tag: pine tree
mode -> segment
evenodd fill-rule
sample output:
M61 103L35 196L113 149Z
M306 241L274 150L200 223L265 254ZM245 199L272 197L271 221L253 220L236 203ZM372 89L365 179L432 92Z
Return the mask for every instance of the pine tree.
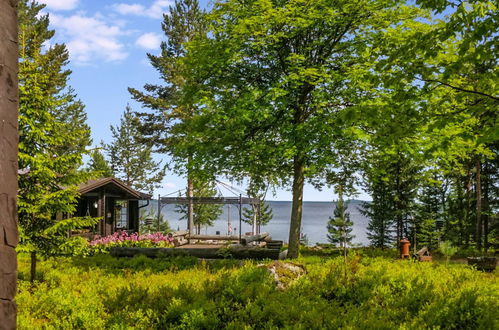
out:
M18 209L21 243L22 249L31 253L31 280L35 278L37 253L48 254L56 252L67 239L67 233L69 229L95 224L96 219L86 218L71 218L60 221L55 220L55 213L71 214L74 212L78 195L78 185L88 179L88 173L79 169L86 146L90 143L90 131L85 122L86 118L83 107L67 84L70 71L63 68L68 62L68 53L64 44L55 44L42 52L42 45L53 37L54 31L48 30L49 21L48 16L40 13L44 6L27 0L19 2L19 131L20 135L19 146L19 165L20 171L19 182Z
M140 234L158 232L167 233L171 231L170 225L167 219L165 219L164 214L160 212L159 219L159 229L158 226L158 217L157 210L152 209L142 212L139 217L140 229Z
M107 152L110 160L110 166L116 177L120 179L128 185L139 191L143 191L152 194L154 189L159 187L166 171L166 166L161 166L161 162L155 162L152 157L152 147L144 143L143 136L139 129L139 122L137 118L133 113L131 107L127 105L124 113L120 120L120 126L110 126L113 139L111 143L106 145Z
M113 176L113 172L107 161L104 156L99 150L96 149L91 152L90 156L91 158L88 165L87 170L94 174L97 177L102 178L107 177L111 177Z
M262 225L268 224L273 217L272 209L271 209L269 204L265 202L265 198L267 190L264 184L257 184L252 180L248 186L247 192L247 196L253 198L259 198L259 205L253 205L249 208L243 208L242 220L246 223L252 225L256 219L256 231L259 232Z
M173 146L186 136L183 134L177 134L176 130L183 125L185 120L193 115L197 108L192 102L186 102L184 95L184 85L188 77L181 63L186 51L185 44L205 35L206 24L205 13L199 6L198 0L176 0L173 6L169 7L169 13L163 17L162 29L167 40L161 43L161 52L159 56L147 54L152 66L158 71L163 84L146 84L143 92L133 88L128 89L135 100L143 104L143 106L152 110L152 112L142 112L137 114L141 120L141 130L147 140L155 147L155 151L170 154L174 160L175 170L187 174L187 196L193 197L193 180L195 175L191 161L192 153L185 153L173 152ZM191 203L188 208L188 228L192 226L193 205Z
M222 205L212 204L194 204L193 209L193 219L197 234L201 234L201 226L212 226L214 222L222 214ZM215 185L212 180L207 182L200 179L193 180L193 197L214 197L219 195ZM175 207L176 212L181 213L182 215L179 220L184 220L188 218L188 205L182 204Z
M164 15L162 26L166 41L161 43L161 52L159 56L147 54L151 64L158 72L164 84L160 85L146 84L143 92L133 88L129 88L132 97L146 107L153 111L136 113L141 120L141 130L145 138L155 147L155 151L163 153L172 152L170 147L180 136L171 133L175 126L191 115L194 109L193 105L183 103L182 90L185 79L179 63L185 53L185 43L193 40L205 32L205 13L200 8L197 0L176 0L174 4L170 9L168 15ZM179 159L179 164L184 164L184 159Z
M343 195L341 188L339 190L339 198L337 202L334 210L333 217L330 217L328 222L327 227L328 232L327 237L329 241L334 244L339 244L343 249L344 255L346 259L347 249L352 240L355 236L351 234L352 230L353 223L350 219L350 215L348 211L347 213L348 204L344 202Z

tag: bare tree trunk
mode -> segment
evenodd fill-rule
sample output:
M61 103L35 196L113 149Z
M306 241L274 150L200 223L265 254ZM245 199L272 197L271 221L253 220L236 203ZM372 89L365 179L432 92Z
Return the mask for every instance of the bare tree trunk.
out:
M256 235L257 233L257 218L259 218L259 209L257 205L253 205L253 203L251 206L253 211L252 226L252 235Z
M396 233L397 246L400 247L400 242L403 237L402 218L401 202L400 183L400 168L399 163L397 163L396 172L396 198L395 203L396 213L396 217L397 235Z
M193 183L192 176L190 172L190 170L188 170L187 179L187 197L189 198L188 205L187 213L188 217L188 226L189 236L192 236L194 228L194 208L192 200L193 196Z
M490 212L489 207L489 198L490 178L490 174L489 169L488 162L485 162L484 170L486 174L486 179L483 183L483 203L482 207L486 214L482 214L483 230L483 246L486 251L489 247L488 239L489 229L489 216Z
M300 239L300 234L302 215L303 194L304 182L304 166L305 164L303 155L297 155L294 159L294 174L292 190L293 196L291 219L290 225L288 254L286 255L290 258L297 258L299 253Z
M471 171L469 165L468 168L466 180L466 191L465 198L466 200L464 218L464 223L466 227L464 233L464 243L465 247L468 247L469 245L470 228L469 225L471 221L470 219L471 203Z
M17 194L17 175L18 165L17 161L18 141L18 56L17 7L17 0L0 0L0 329L16 329L16 307L15 300L17 269L17 259L15 249L18 241L16 200Z
M481 164L480 160L477 160L476 165L476 180L475 184L476 196L476 238L475 238L478 250L482 250L482 220L481 209L482 205L481 200Z
M30 282L33 283L36 277L37 259L37 257L36 252L31 252L30 255L30 259L31 263L30 268Z

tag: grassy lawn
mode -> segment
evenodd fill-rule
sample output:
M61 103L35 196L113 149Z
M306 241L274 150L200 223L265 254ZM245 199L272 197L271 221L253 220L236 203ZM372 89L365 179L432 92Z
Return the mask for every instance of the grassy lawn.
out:
M106 255L83 258L60 257L39 262L38 281L32 289L28 281L29 269L29 257L21 255L19 259L18 325L20 329L40 328L135 329L209 329L292 328L305 329L334 328L384 329L403 328L498 329L499 289L497 273L483 273L460 264L422 263L395 260L389 257L352 256L346 268L341 257L306 256L294 261L304 266L307 274L290 282L284 290L276 288L275 282L261 262L253 261L224 260L208 262L186 257L153 260L141 256L130 259L116 259Z

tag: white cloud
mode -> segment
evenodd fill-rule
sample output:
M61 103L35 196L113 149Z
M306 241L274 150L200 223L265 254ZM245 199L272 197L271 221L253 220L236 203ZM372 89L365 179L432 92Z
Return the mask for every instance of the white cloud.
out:
M45 4L46 4L49 9L56 10L70 10L74 9L78 6L79 0L39 0L38 2Z
M122 4L117 4L113 5L114 10L123 15L130 15L128 14L137 15L144 15L145 9L146 8L142 5L138 4L128 4L120 3Z
M173 189L178 187L177 186L175 183L170 182L166 182L163 186L165 188Z
M161 38L159 34L153 33L143 33L136 41L136 45L146 49L158 49L160 45L161 41Z
M119 13L123 15L130 15L145 16L156 19L162 18L163 13L167 12L169 6L173 5L173 1L169 0L156 0L150 5L152 6L147 7L141 4L132 4L120 3L113 5L114 10Z
M60 15L51 14L50 19L51 23L58 33L58 35L64 39L69 51L71 60L79 64L88 64L97 58L109 62L124 60L129 54L124 50L124 45L119 38L127 33L121 27L98 15L92 17L79 14L65 17Z

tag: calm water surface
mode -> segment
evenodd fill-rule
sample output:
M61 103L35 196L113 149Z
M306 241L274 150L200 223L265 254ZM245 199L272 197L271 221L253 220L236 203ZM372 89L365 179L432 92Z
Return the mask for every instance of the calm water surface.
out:
M331 202L303 202L302 233L306 234L310 245L317 243L327 243L327 231L326 227L329 217L332 216L335 204ZM288 241L291 210L291 201L269 201L268 203L273 211L273 218L268 225L262 227L261 232L265 231L270 233L274 239ZM222 235L226 235L229 221L235 235L239 234L239 213L238 206L234 205L224 205L222 215L216 220L214 226L202 229L202 234L216 234L217 230ZM350 215L350 219L354 222L353 233L355 237L352 242L359 244L367 244L366 230L368 222L368 218L364 217L359 210L361 203L360 201L350 201L348 209ZM169 222L171 229L186 229L186 220L179 220L181 214L175 212L174 205L165 205L162 209L162 214ZM242 228L243 233L251 231L251 225L243 223ZM157 201L152 200L149 208L157 209Z

